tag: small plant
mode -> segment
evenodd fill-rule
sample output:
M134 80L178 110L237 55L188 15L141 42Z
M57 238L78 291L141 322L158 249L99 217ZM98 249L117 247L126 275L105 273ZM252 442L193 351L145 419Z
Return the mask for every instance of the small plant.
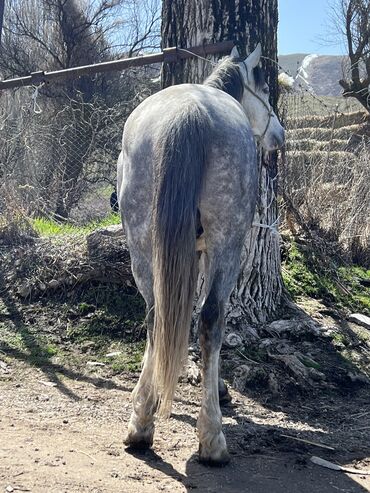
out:
M283 267L283 277L286 288L293 299L303 296L309 296L317 299L321 299L328 304L335 304L336 308L359 311L370 314L370 288L362 285L360 280L370 280L370 271L363 268L352 266L338 265L340 261L334 258L323 258L322 254L317 254L312 245L304 244L299 244L292 239Z

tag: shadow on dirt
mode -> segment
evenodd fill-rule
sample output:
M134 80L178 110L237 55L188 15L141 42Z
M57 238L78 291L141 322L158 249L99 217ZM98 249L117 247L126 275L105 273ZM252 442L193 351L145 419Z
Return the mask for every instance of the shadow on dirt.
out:
M143 454L134 453L136 458L182 484L189 492L194 490L215 492L221 490L231 493L243 491L258 493L269 491L276 493L349 492L360 493L368 491L343 473L326 470L310 463L308 459L312 455L318 455L333 462L344 464L355 460L368 459L370 455L369 437L363 434L369 430L369 397L358 367L342 356L341 351L353 348L369 363L369 356L363 341L347 322L341 320L341 329L345 337L337 341L337 346L333 345L333 339L314 336L308 331L305 337L299 338L293 334L280 334L275 342L278 349L285 345L292 345L301 354L309 353L320 371L325 371L326 378L305 386L303 379L297 386L297 375L285 364L283 359L274 361L258 348L250 345L247 353L238 360L229 351L224 354L229 375L239 366L264 367L266 377L257 382L246 381L237 404L224 408L223 415L234 423L225 422L224 428L233 462L224 469L209 469L199 464L195 454L186 462L186 475L179 472L155 452L149 451ZM78 401L80 397L63 383L63 377L88 383L94 386L127 391L132 389L117 385L109 379L89 376L80 371L52 362L47 346L31 332L20 305L2 288L0 296L8 314L0 314L0 322L6 323L11 320L15 331L22 340L22 350L5 342L0 342L0 348L5 354L39 368L50 382L57 384L57 389L68 398ZM293 437L306 439L335 448L333 452L296 442ZM268 387L268 376L270 371L275 373L276 379L281 382L278 393L273 394ZM260 424L266 417L266 412L282 415L284 423L280 426L276 420L270 424ZM175 420L189 424L194 428L196 423L194 417L183 413L172 415ZM274 339L271 334L261 327L260 340ZM3 276L0 272L0 288L5 285ZM293 438L281 437L285 434Z
M0 298L7 311L7 315L0 318L4 321L11 320L17 335L21 337L25 350L18 349L9 345L6 341L0 340L0 350L11 357L27 363L40 369L45 375L49 381L56 384L59 391L69 398L75 400L80 400L80 397L63 383L61 376L74 380L80 380L91 384L97 387L101 387L125 391L129 391L132 389L116 385L112 380L108 379L89 376L60 364L56 364L51 361L52 354L49 353L47 346L42 344L29 329L24 320L23 315L11 297L1 289L2 295ZM2 276L0 272L0 287L2 284Z
M185 474L178 471L153 450L140 451L125 449L127 453L168 477L182 484L188 493L195 490L209 492L224 491L228 493L238 493L243 492L264 493L268 491L275 493L335 493L339 491L351 493L364 493L369 491L354 479L342 472L333 471L317 466L310 462L309 457L313 455L314 447L304 446L291 446L280 436L288 431L283 427L268 426L251 423L260 439L269 436L269 440L264 439L265 450L260 449L259 453L243 450L240 446L240 440L243 433L248 440L248 430L243 419L240 424L231 426L226 424L223 428L228 439L231 461L229 465L221 468L207 467L199 463L197 454L193 454L186 462ZM194 424L195 419L181 414L173 414L172 418L188 423ZM324 451L320 456L329 460L333 460L329 453ZM321 440L321 435L315 439Z

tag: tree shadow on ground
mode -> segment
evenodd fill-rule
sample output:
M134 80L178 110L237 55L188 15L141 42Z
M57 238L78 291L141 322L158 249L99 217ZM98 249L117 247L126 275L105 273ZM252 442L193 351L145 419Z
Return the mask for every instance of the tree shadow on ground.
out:
M166 476L182 484L187 492L197 491L208 492L224 491L228 493L248 492L253 493L264 493L268 491L275 493L334 493L341 491L349 493L364 493L368 491L355 480L342 472L328 470L315 465L308 460L309 454L302 448L296 450L286 447L270 444L269 451L264 453L251 453L240 449L237 442L240 440L241 430L239 425L234 426L224 425L224 432L228 438L231 461L229 465L221 468L210 467L200 464L198 460L198 454L194 453L186 462L185 474L179 471L169 462L163 459L155 450L135 451L127 449L126 452L135 457L139 462L143 462L151 468L161 472ZM280 428L257 425L257 433L263 436L287 432L284 427ZM173 415L174 418L189 422L188 417L181 415ZM325 453L320 456L326 457Z
M318 348L317 359L328 378L322 382L317 382L312 386L297 385L290 381L284 387L281 395L274 395L266 388L244 388L238 398L240 402L223 408L224 430L232 457L232 464L222 469L209 469L200 464L196 453L186 462L186 475L181 474L155 453L149 452L136 456L151 467L178 481L186 487L186 491L215 491L264 493L270 491L277 493L347 492L362 493L369 490L356 481L358 477L320 467L310 462L310 457L315 455L339 465L364 460L364 465L358 467L369 471L370 441L365 435L370 428L369 400L367 378L359 368L346 359L330 340L308 334L308 341ZM363 355L369 364L364 342L345 320L341 320L341 329L352 347L364 350ZM172 413L172 418L195 429L196 419L192 414ZM281 424L275 419L268 425L265 413L282 415ZM193 398L189 396L190 401L181 397L177 400L184 405L193 405ZM290 372L281 362L280 371L281 379ZM318 446L298 441L296 438L315 442ZM301 312L300 317L309 318L305 312ZM267 366L277 368L270 361ZM230 425L230 418L235 424Z
M14 326L14 330L17 335L21 337L25 350L18 349L5 342L0 340L0 350L11 357L29 364L37 368L42 371L48 380L56 385L59 391L67 397L74 400L82 400L79 396L69 388L65 384L61 378L62 376L72 380L77 380L89 383L97 387L127 391L133 390L132 389L115 384L111 379L89 376L60 364L56 364L51 361L53 355L49 353L47 346L42 344L29 329L24 320L23 315L10 295L2 290L0 299L9 313L1 318L6 322L11 320ZM0 287L2 280L0 272Z
M225 408L224 415L235 420L235 425L225 424L224 429L233 459L231 465L221 470L206 468L198 463L196 454L188 459L185 476L154 452L148 452L137 457L155 469L180 482L190 491L198 488L201 481L205 491L226 491L230 493L244 491L256 493L268 491L290 493L332 492L343 491L359 493L367 491L344 474L323 470L307 462L306 456L318 451L302 445L297 445L280 436L284 434L307 437L313 441L335 444L336 439L340 445L351 433L352 418L355 413L362 414L370 402L367 396L360 397L355 388L356 384L347 376L351 366L327 339L319 339L320 350L330 374L331 382L338 388L309 388L306 394L297 391L293 386L282 396L272 396L270 392L246 387L242 393L247 400L256 402L260 407L254 408L247 414L239 411L247 405ZM12 297L3 292L1 298L9 313L4 319L11 318L17 332L21 335L25 350L17 349L4 342L0 348L11 356L39 368L51 382L56 383L58 390L70 399L79 400L79 396L65 385L61 377L84 381L97 387L112 388L123 391L132 390L112 383L109 379L87 376L78 371L53 363L47 350L29 329L22 313ZM353 433L351 448L334 454L318 453L333 462L344 463L355 458L359 459L370 457L370 445L358 447L355 442L364 444L364 439ZM294 424L305 424L322 431L299 432L287 426L261 424L257 422L261 407L268 410L281 412ZM343 328L354 346L362 347L363 342L345 321ZM184 414L174 414L173 418L195 427L195 418ZM281 364L281 375L288 374ZM344 374L340 368L346 368Z

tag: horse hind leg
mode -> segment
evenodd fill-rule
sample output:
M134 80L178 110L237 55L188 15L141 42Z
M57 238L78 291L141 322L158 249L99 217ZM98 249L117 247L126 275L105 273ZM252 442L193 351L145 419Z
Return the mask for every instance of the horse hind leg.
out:
M199 440L199 456L200 462L212 465L222 466L228 463L230 459L224 435L222 431L222 418L219 401L219 356L222 340L224 321L224 309L227 298L223 297L220 292L219 286L222 279L216 277L212 284L212 286L201 311L200 318L199 336L202 354L203 366L203 393L202 404L197 424Z
M154 394L152 382L153 368L153 360L152 356L153 348L153 340L154 304L152 286L152 279L151 268L147 262L138 262L133 259L132 264L133 273L138 287L146 302L147 312L146 318L147 332L147 341L142 366L142 370L138 382L135 387L132 394L133 409L129 423L127 436L123 443L128 447L135 449L145 449L151 447L153 443L154 429L154 416L157 405L157 396Z

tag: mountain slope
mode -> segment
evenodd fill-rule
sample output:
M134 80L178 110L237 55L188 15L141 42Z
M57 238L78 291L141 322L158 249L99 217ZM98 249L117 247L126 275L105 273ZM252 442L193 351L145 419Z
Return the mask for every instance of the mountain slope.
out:
M341 56L318 55L310 54L299 54L283 55L279 56L279 63L284 71L295 78L295 84L297 88L301 86L313 93L322 96L340 96L342 93L342 89L339 84L339 80L343 78L343 74L347 71L348 63L347 57Z

